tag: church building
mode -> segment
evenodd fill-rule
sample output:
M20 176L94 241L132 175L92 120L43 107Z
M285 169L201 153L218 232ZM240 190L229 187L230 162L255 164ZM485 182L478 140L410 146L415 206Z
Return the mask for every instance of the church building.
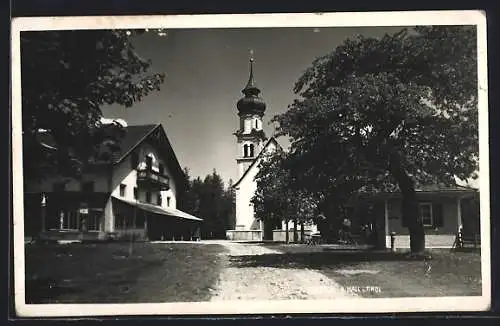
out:
M244 95L237 103L237 107L239 119L239 128L235 133L238 150L236 160L238 171L238 180L233 186L235 193L235 230L227 230L227 238L231 240L245 241L282 240L286 237L282 233L285 226L277 227L270 225L266 226L264 222L256 218L251 200L257 189L257 183L255 178L259 170L259 165L265 154L271 153L280 148L279 142L273 137L268 138L263 129L263 118L265 114L266 104L264 100L260 95L261 91L255 81L253 67L254 61L251 57L249 79L245 87L242 91Z
M250 74L248 82L242 92L244 95L237 103L238 114L239 118L239 128L234 134L236 138L238 150L236 160L238 171L238 180L234 185L236 206L235 211L235 230L227 230L227 237L231 240L238 240L259 241L263 240L264 222L255 218L254 211L251 200L257 188L255 177L258 172L259 164L264 153L276 150L279 145L274 137L267 138L263 128L263 119L266 108L266 102L259 96L261 91L255 83L253 71L253 57L250 60Z

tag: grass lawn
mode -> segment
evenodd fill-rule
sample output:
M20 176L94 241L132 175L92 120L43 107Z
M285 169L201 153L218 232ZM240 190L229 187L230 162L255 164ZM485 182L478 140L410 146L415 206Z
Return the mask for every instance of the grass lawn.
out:
M224 252L224 247L215 244L159 243L134 243L131 256L128 243L110 243L106 244L31 245L27 245L25 258L26 272L26 303L134 303L206 301L211 297L210 292L217 282L222 263L218 254Z
M346 288L357 290L362 289L355 292L364 297L454 296L481 295L481 265L479 252L451 252L445 249L441 250L432 250L432 259L427 261L409 260L406 257L407 252L396 252L342 251L323 251L320 246L284 245L272 245L273 249L278 250L285 253L248 257L241 257L234 259L232 263L239 266L262 266L288 268L308 268L317 270Z

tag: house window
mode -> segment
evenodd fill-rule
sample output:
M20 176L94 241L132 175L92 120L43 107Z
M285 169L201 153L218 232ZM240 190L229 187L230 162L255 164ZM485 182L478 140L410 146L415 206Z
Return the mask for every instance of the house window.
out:
M58 182L53 184L53 191L56 192L61 192L65 191L65 183L63 182Z
M137 152L136 154L135 152L131 154L131 167L132 169L136 169L139 162L139 158Z
M160 175L164 175L164 166L163 164L159 164L159 173Z
M151 193L152 192L148 191L146 193L146 202L149 203L151 202Z
M138 188L136 187L134 187L133 190L134 199L137 200L138 198Z
M94 192L94 183L93 181L89 181L87 182L83 182L81 186L81 188L82 192L89 193Z
M167 197L167 207L170 207L170 197Z
M121 184L120 187L120 195L121 197L125 197L126 193L126 186L125 184Z
M424 226L432 226L433 224L432 204L430 203L420 203L419 206L421 219Z

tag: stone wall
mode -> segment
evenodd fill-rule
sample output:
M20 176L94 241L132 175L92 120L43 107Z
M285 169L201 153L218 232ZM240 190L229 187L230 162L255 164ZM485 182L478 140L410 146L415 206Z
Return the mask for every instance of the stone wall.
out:
M426 248L451 248L453 245L455 239L455 235L426 235L425 242ZM405 249L410 248L410 239L409 235L395 235L395 248L403 248ZM386 247L389 248L391 247L391 237L387 235L386 240Z
M237 241L262 241L263 239L263 232L260 230L229 230L227 231L226 232L226 237L228 240Z
M276 242L285 242L286 240L286 230L274 230L273 233L273 241ZM289 232L289 242L294 242L294 231L293 229L289 229L288 234ZM298 237L298 242L302 242L302 239L300 229L299 229L297 233ZM305 230L304 234L306 239L311 233L311 230Z

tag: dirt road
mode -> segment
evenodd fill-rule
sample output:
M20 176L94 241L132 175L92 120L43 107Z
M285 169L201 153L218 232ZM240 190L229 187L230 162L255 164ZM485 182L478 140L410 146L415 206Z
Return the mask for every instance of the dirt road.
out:
M352 297L353 294L345 292L342 287L327 277L316 271L308 269L266 267L262 266L240 267L231 266L230 259L236 257L269 254L282 254L281 252L260 246L256 244L248 244L229 242L220 242L228 251L226 255L226 267L222 271L212 297L211 301L230 300L290 300L294 299L305 300L319 300Z

